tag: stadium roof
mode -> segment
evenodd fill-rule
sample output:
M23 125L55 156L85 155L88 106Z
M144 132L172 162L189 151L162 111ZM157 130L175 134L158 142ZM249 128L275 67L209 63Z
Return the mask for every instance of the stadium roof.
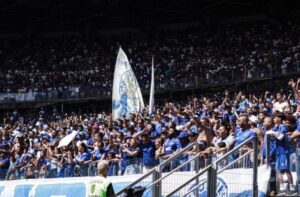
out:
M42 0L2 0L0 3L0 33L12 32L41 31L64 31L81 30L88 25L96 27L98 29L104 29L126 27L137 27L142 29L156 26L166 24L190 21L196 21L200 22L206 19L207 16L216 18L221 17L237 16L251 14L258 14L266 12L276 12L276 9L281 9L283 4L290 12L290 8L298 7L293 3L289 6L286 1L264 0L253 0L249 1L241 0ZM270 5L275 8L270 9Z

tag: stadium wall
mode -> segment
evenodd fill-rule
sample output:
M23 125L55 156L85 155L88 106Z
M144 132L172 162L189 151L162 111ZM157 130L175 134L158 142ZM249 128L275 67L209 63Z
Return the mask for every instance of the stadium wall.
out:
M26 180L4 181L0 182L0 196L13 197L49 197L58 196L62 197L83 196L87 196L93 180L97 180L97 177L75 177L71 178L51 179L30 179ZM251 194L252 190L252 175L253 169L232 169L226 170L219 175L217 180L218 196L243 196ZM169 178L165 179L162 186L163 190L163 196L175 189L173 186L178 186L194 175L194 172L177 172ZM265 165L258 168L258 184L259 196L266 196L267 188L270 174L270 170ZM117 192L124 188L132 182L140 177L142 175L133 175L129 176L121 176L109 177L113 184L115 192ZM199 196L206 196L206 176L201 176L199 180L203 183L199 188ZM192 188L194 183L192 183L182 190L183 194ZM142 185L148 185L151 181L150 177L149 180L144 180ZM146 189L145 196L150 197L152 192ZM189 196L196 196L194 192ZM294 178L297 175L293 174Z

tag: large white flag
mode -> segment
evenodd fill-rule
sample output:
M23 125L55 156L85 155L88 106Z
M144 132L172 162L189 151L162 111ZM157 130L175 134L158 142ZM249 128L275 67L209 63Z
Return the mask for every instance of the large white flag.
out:
M140 112L143 107L144 109L144 103L139 85L134 74L127 57L123 50L120 47L117 58L116 63L114 75L113 87L112 94L112 112L113 120L117 119L124 116L128 118L130 113Z
M152 113L154 109L154 92L155 86L154 71L154 57L152 57L152 64L151 79L150 93L149 104L149 114L153 114Z

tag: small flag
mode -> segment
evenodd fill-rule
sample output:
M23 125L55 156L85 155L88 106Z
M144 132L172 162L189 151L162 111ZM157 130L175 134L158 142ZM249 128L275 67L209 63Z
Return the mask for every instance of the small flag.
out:
M61 139L59 142L58 148L62 147L67 146L73 141L71 140L74 140L78 132L77 131L73 131L73 132Z
M154 109L154 92L155 86L154 71L154 57L152 57L152 63L151 78L150 92L149 105L149 114L151 115Z

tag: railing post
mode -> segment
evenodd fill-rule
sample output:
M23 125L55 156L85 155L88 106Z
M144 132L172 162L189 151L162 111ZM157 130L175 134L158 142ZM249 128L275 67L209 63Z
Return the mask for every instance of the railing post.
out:
M160 180L158 183L154 185L154 188L152 194L153 197L162 196L161 193L163 192L161 191L162 185ZM155 168L155 172L153 174L153 182L154 182L161 178L162 174L162 168L161 166L157 166L159 167Z
M253 192L252 196L255 197L259 196L258 195L258 190L257 179L258 163L258 144L257 139L256 137L253 143L254 147L253 146L254 150L254 157L253 162L254 160L253 173Z
M207 197L214 197L216 196L216 192L217 172L216 166L217 166L215 162L210 165L213 165L209 168L207 176L208 176L207 179Z
M197 175L200 169L200 165L199 161L200 157L198 157L194 160L195 166L195 170ZM200 195L199 194L199 187L197 187L196 192L196 196ZM196 152L199 153L199 146L197 143L196 148ZM199 183L199 177L197 177L196 180L196 185L200 184Z
M160 196L159 195L159 183L158 183L154 185L152 191L152 197ZM154 173L153 171L152 182L154 182L159 179L159 174L157 169L156 167Z
M266 146L266 161L267 165L270 165L270 135L266 134L267 145Z

